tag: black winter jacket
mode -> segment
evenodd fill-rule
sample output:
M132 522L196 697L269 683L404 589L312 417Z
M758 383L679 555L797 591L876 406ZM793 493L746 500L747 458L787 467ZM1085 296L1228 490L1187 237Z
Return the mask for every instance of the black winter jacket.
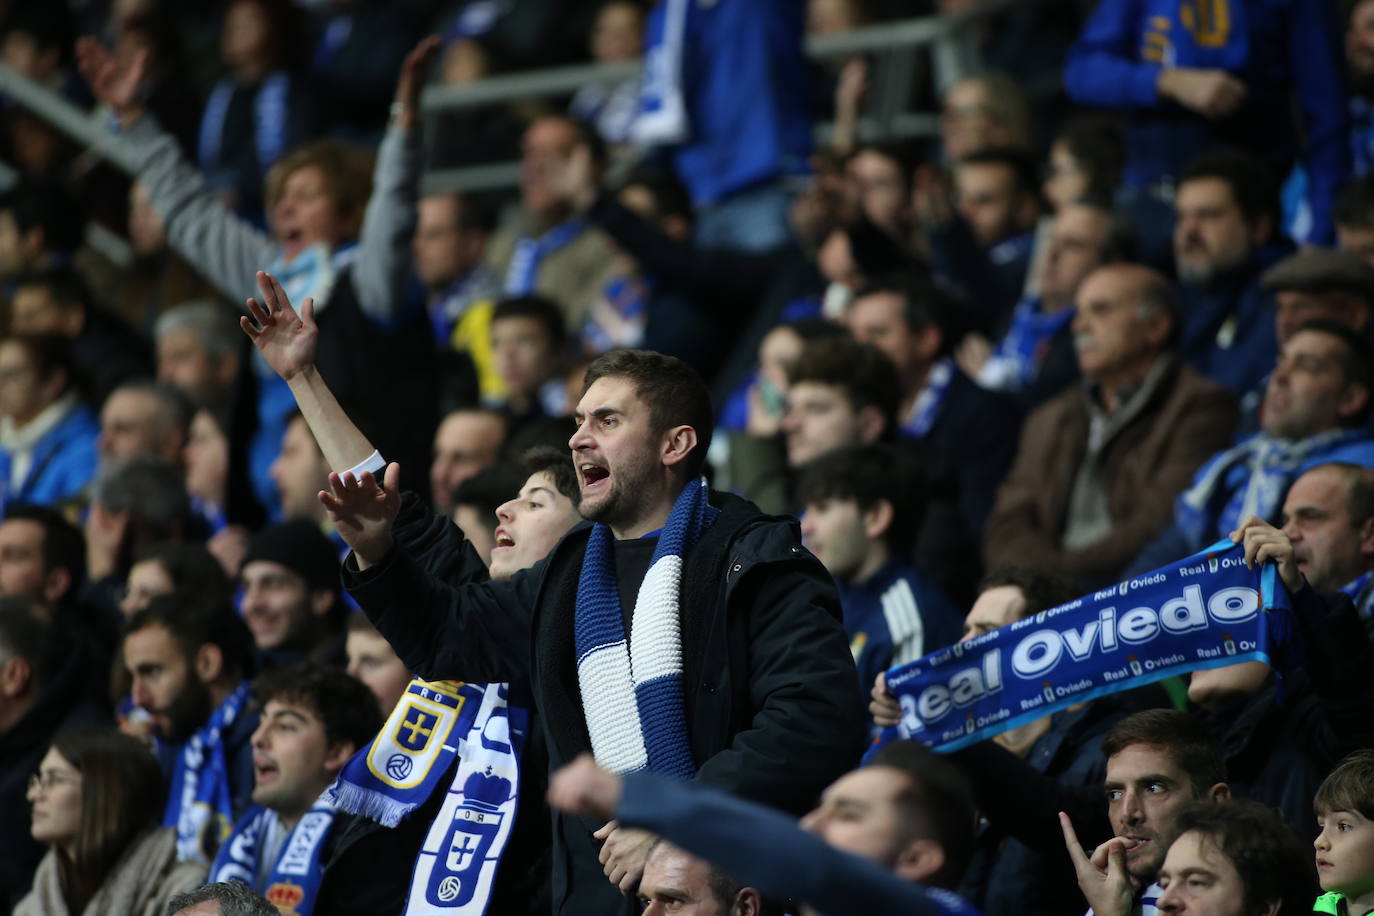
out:
M745 798L798 813L810 805L820 790L856 763L864 742L864 713L852 688L856 675L833 582L819 562L801 546L796 520L764 516L750 502L714 492L710 500L723 511L686 558L682 590L681 624L688 738L701 781ZM375 566L359 573L350 559L344 566L344 584L403 661L422 678L490 682L529 679L548 742L550 773L591 749L577 681L573 627L575 596L590 524L575 528L539 563L504 582L476 581L469 547L449 520L428 513L408 494L394 529L397 548ZM553 901L556 914L598 914L637 911L603 876L593 832L602 824L555 812L553 819Z

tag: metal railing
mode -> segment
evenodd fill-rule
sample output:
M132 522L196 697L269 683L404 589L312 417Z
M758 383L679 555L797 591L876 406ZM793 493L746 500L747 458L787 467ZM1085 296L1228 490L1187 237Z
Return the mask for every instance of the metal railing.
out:
M871 57L869 101L859 125L860 139L875 140L931 136L937 129L935 113L913 111L913 101L922 90L919 50L931 50L937 90L965 73L960 71L972 57L969 53L969 27L1027 0L985 0L977 6L955 16L932 16L881 24L839 34L808 38L806 49L810 58L822 61L861 55ZM493 76L468 85L429 87L422 95L421 106L426 118L461 109L573 94L580 87L634 78L641 71L639 64L605 65L588 64ZM133 172L132 160L121 137L109 130L102 113L84 111L53 90L0 63L0 92L42 117L60 131L126 172ZM421 186L425 190L486 190L512 187L518 182L518 162L498 162L426 172ZM830 125L818 125L818 134L827 137Z
M871 58L869 100L858 128L861 140L876 141L934 136L939 120L935 112L913 112L913 100L921 90L920 50L930 50L937 91L968 73L967 62L976 58L969 39L969 27L1007 10L1023 0L987 0L954 16L930 16L861 28L844 33L808 38L805 51L812 60L824 61L863 55ZM583 86L621 82L638 76L642 68L637 63L613 65L585 64L494 76L468 85L428 87L422 96L421 109L430 116L458 110L573 94ZM475 191L514 186L518 180L518 162L505 162L428 171L422 185L425 191ZM816 131L823 143L829 136L833 125L819 124Z

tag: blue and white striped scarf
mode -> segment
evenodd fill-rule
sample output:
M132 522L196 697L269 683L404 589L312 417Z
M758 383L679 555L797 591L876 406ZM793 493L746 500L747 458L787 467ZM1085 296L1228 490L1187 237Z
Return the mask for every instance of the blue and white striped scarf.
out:
M209 865L234 823L228 771L222 738L249 704L249 688L247 682L242 682L213 712L205 725L190 738L178 753L174 764L163 824L176 829L177 861L191 861Z
M646 770L688 779L696 772L687 737L679 613L684 558L720 513L709 504L706 480L700 477L685 488L674 503L635 602L631 636L627 643L615 569L613 537L607 524L595 524L588 541L576 597L575 628L578 679L593 753L599 765L617 774Z
M1188 536L1190 545L1200 546L1226 534L1250 515L1273 521L1290 484L1305 470L1323 461L1348 460L1364 464L1363 457L1347 451L1353 446L1358 447L1370 439L1370 431L1360 428L1337 428L1299 440L1277 439L1260 432L1216 455L1198 471L1191 486L1178 497L1175 507L1175 524Z

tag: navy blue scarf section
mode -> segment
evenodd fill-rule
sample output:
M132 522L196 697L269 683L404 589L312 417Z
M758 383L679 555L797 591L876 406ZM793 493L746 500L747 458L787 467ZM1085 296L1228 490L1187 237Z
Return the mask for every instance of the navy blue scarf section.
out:
M1289 598L1270 563L1255 571L1245 568L1242 548L1226 539L1191 557L890 670L886 681L902 707L902 723L885 731L883 741L898 737L920 740L941 752L957 750L1072 705L1190 671L1228 666L1247 661L1262 661L1282 671L1281 651L1291 641L1292 625Z

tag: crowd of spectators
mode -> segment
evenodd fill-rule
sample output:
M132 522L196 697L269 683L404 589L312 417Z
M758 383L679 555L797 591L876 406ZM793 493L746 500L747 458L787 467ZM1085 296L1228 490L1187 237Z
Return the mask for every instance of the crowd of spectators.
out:
M989 13L981 0L305 0L14 0L0 3L0 62L89 112L128 155L126 176L12 98L0 100L0 158L15 172L0 205L0 911L28 915L718 912L1264 915L1374 913L1374 387L1374 0L1026 0ZM1306 640L1300 673L1250 661L1091 700L942 756L906 740L860 755L901 717L886 671L1191 555L1228 536L1276 559ZM424 112L423 91L572 62L644 66L554 98ZM806 40L919 16L972 18L902 69L888 56L809 60ZM518 159L512 192L435 189L425 173ZM894 73L939 116L919 137L877 118ZM477 721L471 739L430 740Z

